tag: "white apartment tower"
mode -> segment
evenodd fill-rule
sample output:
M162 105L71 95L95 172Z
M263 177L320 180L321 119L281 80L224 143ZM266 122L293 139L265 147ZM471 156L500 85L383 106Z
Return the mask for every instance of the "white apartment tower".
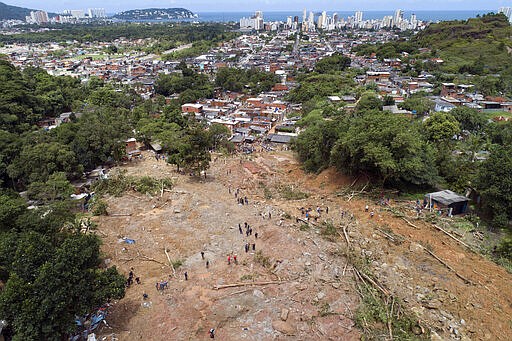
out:
M326 28L328 23L327 20L327 15L326 11L323 11L321 16L322 20L322 28Z
M65 13L63 14L69 14L73 17L77 19L81 19L85 18L85 11L83 10L68 10L63 12Z
M512 8L510 7L501 7L498 12L503 14L508 17L509 20L512 24Z
M398 27L403 20L403 11L401 9L397 9L395 12L393 19L393 24Z
M415 30L418 26L418 23L416 14L412 13L414 14L411 14L410 22L411 28L411 29Z
M286 24L288 28L291 28L292 26L293 21L291 16L288 16L287 19L287 24Z
M392 27L393 23L393 17L391 16L385 16L382 21L381 27Z
M337 24L340 18L339 19L339 14L335 12L334 14L333 12L333 17L332 19L334 24Z
M31 10L30 15L31 22L35 23L39 25L42 24L47 23L50 21L49 20L47 12L43 11L32 11Z
M356 11L355 14L355 22L358 23L362 22L363 20L363 12L361 11Z
M245 18L240 19L240 28L243 29L253 29L257 31L262 30L264 27L263 16L263 12L259 11L256 11L254 16L250 18Z
M88 10L88 14L89 18L105 18L106 16L106 12L104 8L89 8Z

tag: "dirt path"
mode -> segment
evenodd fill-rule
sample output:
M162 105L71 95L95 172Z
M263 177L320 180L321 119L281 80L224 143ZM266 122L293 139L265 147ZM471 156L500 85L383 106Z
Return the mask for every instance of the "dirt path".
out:
M348 231L354 249L370 260L370 265L380 281L418 315L418 320L442 339L501 340L512 339L510 274L486 259L469 251L442 233L421 222L415 222L419 229L410 226L401 219L369 203L377 214L372 219L363 211L367 201L355 198L348 202L334 193L353 182L329 170L317 176L303 174L289 152L278 152L241 159L220 159L213 163L207 181L176 175L173 167L149 157L142 162L124 167L132 174L160 177L174 177L177 184L171 192L164 192L162 197L152 198L132 194L108 199L110 213L132 213L130 217L102 217L97 220L104 242L103 251L110 262L127 274L132 266L143 283L128 288L126 297L116 304L108 320L114 329L102 331L104 336L114 333L119 340L195 340L207 338L209 328L215 328L219 340L306 340L314 338L322 340L355 340L361 337L352 320L359 301L348 262L342 255L347 243L341 238L333 242L321 237L316 229L301 229L293 217L301 216L299 207L329 207L329 214L322 213L321 219L333 220L338 227L352 213L355 218ZM310 193L309 198L297 201L285 200L278 195L282 185ZM475 284L467 284L421 248L420 244L427 247L459 273ZM281 284L245 286L215 290L216 285L275 281ZM174 275L163 249L168 248L170 259L184 263ZM391 242L377 230L383 228L402 238L400 243ZM233 194L238 187L242 196L248 196L249 205L238 205ZM155 282L169 279L169 289L162 292L155 290ZM237 255L238 264L227 264L227 254ZM244 226L245 221L253 228L253 235L246 236ZM118 242L124 236L137 241L132 245ZM252 249L246 253L243 246L248 242ZM149 293L149 300L142 301L143 292ZM189 276L188 282L183 277L186 270ZM201 259L201 251L205 252L205 260ZM209 269L204 265L207 259L210 263ZM238 229L239 222L243 230L241 235Z

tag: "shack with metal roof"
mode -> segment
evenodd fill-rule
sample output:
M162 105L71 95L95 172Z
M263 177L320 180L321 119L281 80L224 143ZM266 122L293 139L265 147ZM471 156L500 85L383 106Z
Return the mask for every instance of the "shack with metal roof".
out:
M450 213L454 215L466 213L470 199L466 197L449 190L442 190L444 191L435 192L426 194L424 199L428 206L436 209L447 210L452 209Z

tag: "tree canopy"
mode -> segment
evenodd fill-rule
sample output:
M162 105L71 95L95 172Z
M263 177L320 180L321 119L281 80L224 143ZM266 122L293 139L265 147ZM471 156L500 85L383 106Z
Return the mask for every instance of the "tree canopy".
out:
M336 53L331 56L326 57L318 61L315 66L315 71L321 74L330 73L339 71L343 71L351 65L351 59L339 53Z
M220 68L217 72L215 80L215 85L226 90L238 92L247 91L253 94L258 94L262 92L269 91L279 80L275 74L259 71L255 69L250 69L246 70L235 68Z

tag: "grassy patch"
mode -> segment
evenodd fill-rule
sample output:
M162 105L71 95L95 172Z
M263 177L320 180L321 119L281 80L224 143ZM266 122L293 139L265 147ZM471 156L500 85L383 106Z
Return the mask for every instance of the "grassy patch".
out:
M309 197L309 194L296 189L292 186L288 185L284 186L282 186L279 190L281 198L287 200L298 200L305 199Z
M363 334L362 340L381 340L388 339L392 333L394 340L429 340L430 336L428 332L423 333L423 328L417 324L416 320L412 314L408 314L400 302L396 298L390 297L383 297L383 294L378 291L373 287L361 283L358 287L358 291L361 296L361 304L355 315L355 320L356 326L362 330Z
M386 210L392 213L394 217L402 218L406 216L404 213L397 209L393 207L390 206L386 208Z
M498 111L494 112L484 112L483 114L487 119L491 119L502 116L505 117L512 118L512 113L505 111Z
M310 226L307 224L304 223L298 228L302 231L306 231L310 229Z
M93 199L89 204L89 209L91 213L95 216L106 215L108 215L108 204L103 200L98 197L95 196Z
M451 225L452 227L466 231L471 231L475 229L475 228L474 224L466 219L455 219L452 223Z
M177 260L172 260L171 263L172 266L175 270L179 268L183 265L183 260L181 259L175 259Z
M268 200L271 199L272 199L273 195L272 191L269 189L263 181L260 181L259 183L259 187L263 189L264 194L264 198Z
M330 308L330 306L328 302L323 302L325 303L320 304L318 311L320 317L324 317L333 314L333 313Z
M259 251L257 251L254 257L255 262L261 265L265 268L269 269L271 266L270 257L264 255L260 249Z
M242 281L252 281L256 279L258 277L257 274L246 274L240 277L241 282Z
M173 185L172 180L167 178L161 179L157 179L146 176L140 177L126 176L125 172L120 172L111 174L109 178L98 181L93 186L94 191L100 194L107 194L116 196L120 196L125 192L131 190L144 194L153 195L157 195L163 189L171 189Z
M266 187L264 189L264 195L265 199L268 199L266 200L272 199L272 194L271 190Z
M338 234L338 230L337 229L332 223L328 222L324 222L320 227L320 231L322 236L327 239L331 241L333 241L337 238Z

